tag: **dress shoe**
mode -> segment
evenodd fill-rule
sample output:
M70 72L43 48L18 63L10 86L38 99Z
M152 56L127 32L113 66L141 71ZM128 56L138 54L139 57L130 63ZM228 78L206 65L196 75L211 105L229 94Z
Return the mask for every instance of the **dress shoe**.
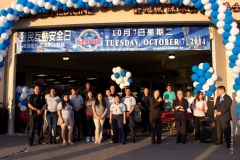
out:
M53 136L49 136L49 140L48 144L53 144L52 137Z
M135 136L133 136L132 139L132 143L135 143Z
M199 138L197 137L195 137L195 140L199 140Z
M182 142L182 144L186 144L186 142Z
M151 144L155 144L155 142L151 142Z
M176 141L176 145L177 144L181 143L181 141Z
M226 148L230 148L230 145L227 145Z
M121 145L124 145L125 143L126 142L121 142Z
M53 136L53 141L52 139L53 144L57 144L56 141L56 136Z
M29 146L27 147L33 146L33 142L28 142L27 146Z
M38 140L38 144L42 144L45 145L46 143L44 140L40 139Z

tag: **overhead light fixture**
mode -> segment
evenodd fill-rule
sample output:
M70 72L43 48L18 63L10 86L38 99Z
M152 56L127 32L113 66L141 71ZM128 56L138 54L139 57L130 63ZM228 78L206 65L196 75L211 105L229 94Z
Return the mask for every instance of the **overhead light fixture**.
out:
M62 77L65 78L72 78L69 76L64 76L66 77Z
M36 76L41 77L48 76L44 74L40 74Z
M63 60L67 61L68 59L69 61L69 57L67 56L63 56Z
M88 78L85 80L94 80L98 78L96 78Z
M76 80L70 80L67 82L76 82Z
M59 84L61 82L52 82L55 84Z
M45 81L54 81L56 79L48 79Z
M170 54L172 55L169 55L169 59L175 59L175 55L174 54Z

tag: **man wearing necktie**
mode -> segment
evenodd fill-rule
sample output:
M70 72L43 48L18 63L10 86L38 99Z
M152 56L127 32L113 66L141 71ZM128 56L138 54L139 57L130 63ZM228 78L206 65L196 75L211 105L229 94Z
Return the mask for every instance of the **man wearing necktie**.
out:
M217 88L218 96L214 108L214 109L216 113L216 118L217 136L217 140L215 144L216 145L222 144L223 134L224 134L225 141L227 145L227 146L225 147L230 148L230 143L231 129L230 122L232 119L231 114L231 110L232 100L230 96L225 93L225 88L224 86L220 86Z

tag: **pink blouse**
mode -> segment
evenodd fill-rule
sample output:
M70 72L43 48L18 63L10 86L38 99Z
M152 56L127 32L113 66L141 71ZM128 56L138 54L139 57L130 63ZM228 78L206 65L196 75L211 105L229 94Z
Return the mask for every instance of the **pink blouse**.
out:
M193 110L193 115L197 117L204 117L206 112L207 112L208 108L206 101L200 100L202 101L196 101L198 100L194 101L193 100L191 107Z

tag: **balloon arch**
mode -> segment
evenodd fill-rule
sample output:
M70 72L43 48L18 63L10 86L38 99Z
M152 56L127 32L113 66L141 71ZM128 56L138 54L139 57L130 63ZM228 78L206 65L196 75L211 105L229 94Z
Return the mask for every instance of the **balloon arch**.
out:
M240 53L240 38L239 29L237 28L237 24L234 20L232 16L232 12L224 5L223 4L222 0L18 0L17 2L13 2L10 7L5 9L1 10L0 25L0 68L4 67L4 63L10 43L10 37L12 33L12 27L19 18L20 16L24 16L28 14L34 15L38 12L42 12L45 13L49 10L57 11L59 9L67 10L70 8L84 8L88 9L95 6L98 7L104 6L113 7L117 5L123 5L127 4L135 6L135 5L144 3L159 4L167 4L171 3L178 6L193 6L201 11L205 11L205 15L212 18L212 23L217 26L219 35L220 33L223 38L222 42L225 46L226 50L226 53L229 58L229 67L232 68L232 76L235 80L235 85L234 83L233 89L237 92L237 96L235 98L238 103L237 113L240 117ZM0 77L3 75L0 69Z

